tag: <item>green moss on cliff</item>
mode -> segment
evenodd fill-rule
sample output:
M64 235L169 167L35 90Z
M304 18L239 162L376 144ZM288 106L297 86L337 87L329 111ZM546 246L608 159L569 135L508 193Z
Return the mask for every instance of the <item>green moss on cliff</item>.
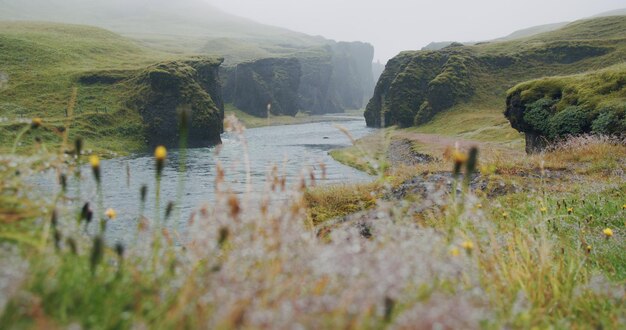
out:
M507 105L505 115L513 127L521 132L539 137L548 140L554 140L569 135L574 135L584 133L619 134L626 132L626 64L618 64L605 69L588 73L570 76L550 77L522 83L509 90L506 101ZM528 148L535 149L532 145Z
M205 145L220 142L220 134L223 130L223 104L219 105L214 101L205 86L219 86L218 68L222 61L209 58L200 58L192 60L163 62L149 67L132 79L134 94L128 104L132 108L136 109L141 115L146 126L146 137L149 143L153 145L159 144L174 145L179 141L179 114L183 109L191 112L189 135L189 144L194 145ZM215 97L221 97L221 92L218 87Z
M506 126L506 119L496 120L494 116L501 116L501 109L509 89L522 82L546 76L579 74L594 69L599 69L622 62L626 55L626 16L586 20L572 23L559 30L536 35L528 38L499 42L484 43L471 46L457 46L436 51L416 51L404 52L389 61L377 84L374 95L368 104L365 116L368 125L374 127L397 125L403 127L415 125L424 126L424 131L466 136L470 136L474 139L485 139L482 134L489 131L489 137L494 135L518 139ZM603 99L603 94L612 91L620 83L613 81L602 83L604 87L576 91L576 95L569 93L560 98L559 109L564 109L568 105L578 105L573 99ZM548 82L541 87L548 94L558 95L564 89L559 85L552 86ZM605 122L613 121L613 115L602 115ZM482 115L487 119L481 122L473 119ZM570 109L573 117L578 116L576 111ZM532 92L544 93L540 88ZM588 126L584 125L579 129L586 130ZM577 95L589 92L587 96Z

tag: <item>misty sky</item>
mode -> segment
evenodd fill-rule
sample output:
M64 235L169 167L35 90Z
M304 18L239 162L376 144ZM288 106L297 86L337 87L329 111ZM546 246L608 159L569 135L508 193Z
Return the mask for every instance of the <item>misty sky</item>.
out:
M320 35L332 39L346 41L360 40L372 43L376 48L375 60L385 61L402 50L418 49L433 41L441 41L452 40L457 41L486 40L504 36L516 30L536 25L574 20L610 10L626 7L626 0L431 0L240 0L206 0L228 12L264 23L283 27L313 35Z

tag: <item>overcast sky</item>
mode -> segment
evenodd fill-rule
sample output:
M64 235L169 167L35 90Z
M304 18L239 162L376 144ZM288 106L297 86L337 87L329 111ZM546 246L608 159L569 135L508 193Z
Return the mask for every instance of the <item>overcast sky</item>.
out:
M205 0L228 12L264 23L283 27L313 35L321 35L327 38L344 41L368 41L376 47L375 60L379 58L383 62L403 50L418 49L433 41L455 41L486 40L504 36L516 30L536 25L574 20L610 10L626 7L626 0L412 0Z

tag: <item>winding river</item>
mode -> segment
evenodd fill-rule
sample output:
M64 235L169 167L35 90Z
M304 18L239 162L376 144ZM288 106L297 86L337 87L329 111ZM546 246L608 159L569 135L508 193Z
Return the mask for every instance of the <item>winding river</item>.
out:
M266 179L272 167L276 166L280 175L286 175L287 186L291 187L299 183L303 172L308 173L312 168L318 185L371 181L369 175L337 162L328 155L329 150L351 145L349 138L335 126L340 125L346 128L355 139L374 131L366 126L363 119L328 117L338 119L337 124L331 121L292 125L262 127L245 130L243 136L247 144L247 151L250 167L251 186L246 184L245 149L241 136L234 133L226 133L222 135L223 144L217 147L188 149L185 163L184 188L179 199L179 151L170 150L161 185L161 209L170 201L177 201L182 214L181 219L187 219L193 210L205 203L211 203L215 197L216 165L220 161L225 171L225 186L237 194L243 194L249 189L253 199L266 191ZM135 221L139 211L141 186L146 185L148 189L146 215L150 216L154 213L155 195L155 162L152 154L136 154L131 156L101 161L104 208L113 207L118 213L117 219L109 224L106 236L114 236L116 240L127 241L131 236L128 224ZM96 188L89 169L85 167L83 176L80 201L90 201L95 206L97 201ZM326 176L322 179L322 167L325 167ZM54 184L51 177L47 184Z

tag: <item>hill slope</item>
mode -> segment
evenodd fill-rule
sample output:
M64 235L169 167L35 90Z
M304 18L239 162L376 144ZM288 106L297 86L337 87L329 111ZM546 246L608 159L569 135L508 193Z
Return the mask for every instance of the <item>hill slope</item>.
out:
M6 121L2 122L1 137L3 147L7 147L14 139L21 125L15 121L21 118L42 117L50 129L47 133L50 141L60 141L53 132L63 127L68 119L72 119L71 135L83 137L93 146L116 151L128 151L143 148L146 138L146 124L141 114L143 109L128 102L144 89L146 82L138 79L145 72L155 71L149 67L155 63L168 60L170 55L147 49L133 41L102 29L88 26L48 23L4 22L0 24L0 63L4 63L0 69L4 82L0 90L0 110ZM219 115L212 119L219 127L213 129L213 140L220 132L219 105L212 101L218 96L210 97L196 87L194 92L189 93L188 98L206 104L200 112L207 111ZM200 85L191 78L171 89L170 94L187 87ZM154 100L158 103L170 102L170 111L174 111L182 100ZM210 60L196 60L196 62L206 62L217 71L220 61ZM75 102L70 102L76 89ZM191 70L189 66L180 69Z
M232 49L246 48L251 53L244 60L265 57L267 50L276 47L283 48L283 52L292 52L301 48L324 44L327 40L277 27L262 24L226 13L201 0L183 0L179 1L157 0L102 1L98 0L0 0L0 20L48 21L66 23L83 24L101 27L131 38L139 40L150 46L173 53L207 51L207 44L215 40L227 48L227 53L220 52L221 47L212 47L208 50L216 51L216 55L233 55Z
M396 125L403 127L424 125L423 131L441 130L450 134L462 134L466 137L477 139L490 139L496 136L508 140L516 139L518 135L511 130L501 112L508 89L523 81L551 75L574 74L602 68L621 62L626 58L626 16L616 16L574 22L561 29L522 39L469 46L448 47L439 51L415 51L403 52L389 62L377 85L374 96L369 102L365 115L368 125L377 127Z

